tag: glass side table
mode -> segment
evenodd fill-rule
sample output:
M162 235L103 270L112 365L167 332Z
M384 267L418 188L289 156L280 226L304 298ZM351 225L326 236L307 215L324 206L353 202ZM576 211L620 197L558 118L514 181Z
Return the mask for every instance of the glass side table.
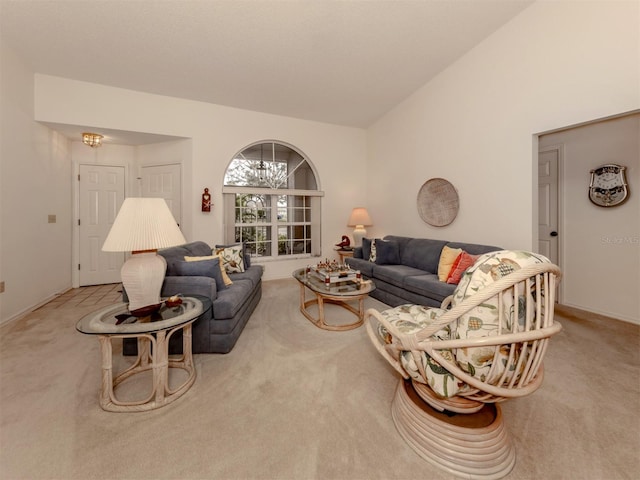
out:
M300 284L300 312L316 326L326 330L339 331L350 330L363 325L364 309L364 301L375 287L371 280L363 281L348 281L332 283L327 285L322 278L304 269L298 269L291 274ZM346 325L334 325L326 322L324 308L325 303L335 304L354 314L357 318L356 322ZM307 307L317 304L318 316L314 317ZM310 300L306 299L306 288L316 296ZM358 308L353 307L349 302L358 302Z
M196 298L184 297L180 305L170 307L163 304L159 311L147 317L138 318L128 315L127 303L109 306L87 315L78 321L76 328L80 333L98 336L102 359L102 387L100 399L100 405L104 410L116 412L147 411L167 405L183 395L194 383L196 375L192 354L192 324L203 311L202 302ZM116 387L129 377L152 369L152 390L147 398L136 401L120 401L115 394ZM138 354L134 364L114 377L112 341L115 338L137 338ZM168 349L170 337L178 330L183 330L183 354L178 357L173 356L169 358ZM187 372L187 379L177 388L171 390L168 380L168 368L179 368Z

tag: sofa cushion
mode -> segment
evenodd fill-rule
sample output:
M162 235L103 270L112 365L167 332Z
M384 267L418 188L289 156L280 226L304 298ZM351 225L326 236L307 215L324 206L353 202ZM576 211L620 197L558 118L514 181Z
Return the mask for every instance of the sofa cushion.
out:
M247 246L246 243L242 243L242 256L244 267L245 270L249 268L251 265L251 258L247 250ZM222 245L216 244L213 251L215 252L215 249L226 248L233 247L240 244L236 244Z
M426 274L424 273L419 275L412 275L405 277L403 285L405 290L431 298L438 301L440 303L447 297L453 294L456 286L443 282L441 282L436 274Z
M460 316L454 334L456 338L474 338L498 335L501 328L511 331L513 326L517 325L514 331L521 331L525 321L525 313L521 307L525 304L523 295L533 295L533 292L524 292L524 282L520 282L519 298L515 305L511 295L503 295L503 303L499 306L498 295L488 299ZM452 306L457 305L498 280L526 266L539 263L551 263L545 256L523 251L498 251L482 255L464 274L453 295ZM501 349L497 350L500 360L494 366L493 358L497 347L486 346L456 350L456 359L461 368L477 378L495 379L504 373L504 367L509 351Z
M472 255L481 255L490 252L504 250L500 247L498 247L487 245L474 244L461 242L447 242L447 246L451 248L459 248L463 250Z
M421 351L417 361L410 351L401 351L399 359L404 369L414 381L429 385L438 394L444 397L454 396L459 390L459 383L457 379L445 370L425 352ZM382 317L388 321L393 327L403 334L413 334L429 326L446 311L436 308L429 308L417 305L402 305L397 307L381 312ZM435 340L449 340L451 336L451 325L446 325L430 337ZM392 337L380 323L377 332L382 342L388 344L392 342ZM440 350L439 352L447 361L453 361L453 355L451 350Z
M462 253L462 249L456 248L452 248L445 245L442 249L438 265L438 277L441 282L446 282L452 267L456 260L458 256Z
M252 281L248 278L235 280L231 287L219 292L216 299L212 302L213 316L215 320L221 320L231 318L238 312L253 291L254 287Z
M366 237L362 239L362 257L360 257L367 261L370 259L371 253L371 245L373 240Z
M409 240L401 251L401 263L424 271L428 273L437 273L440 256L442 249L447 243L446 241L438 240L413 238Z
M398 242L390 240L385 240L377 239L375 243L376 255L375 263L379 265L393 265L400 264L400 259L399 246Z
M230 273L229 276L234 283L242 279L247 279L251 281L254 287L261 282L261 278L263 274L263 267L260 265L253 265L247 269L243 272L239 273Z
M159 250L158 254L163 256L167 262L167 266L166 275L172 276L177 274L174 269L174 263L184 261L184 256L211 256L212 254L210 246L204 242L200 241L196 241L182 245Z
M223 262L222 258L218 255L210 255L206 256L185 256L184 260L188 262L196 262L215 259L218 259L221 274L224 284L227 286L232 284L232 282L223 266Z
M373 268L373 277L387 283L403 288L404 286L404 280L407 276L422 275L426 273L410 266L402 265L381 265L375 264Z
M450 284L456 285L459 283L463 273L470 267L471 267L480 256L481 255L472 255L463 250L454 263L447 279L447 283Z
M367 259L361 258L346 258L345 261L349 267L355 270L359 270L365 277L370 278L373 276L373 268L375 264Z
M216 283L216 287L218 291L223 290L228 287L224 284L218 256L214 258L197 261L187 261L175 262L174 266L178 276L201 276L210 277L214 279Z
M243 250L244 248L242 244L236 244L225 247L220 247L213 249L213 254L220 256L223 265L227 273L239 273L244 272L245 266L243 256Z

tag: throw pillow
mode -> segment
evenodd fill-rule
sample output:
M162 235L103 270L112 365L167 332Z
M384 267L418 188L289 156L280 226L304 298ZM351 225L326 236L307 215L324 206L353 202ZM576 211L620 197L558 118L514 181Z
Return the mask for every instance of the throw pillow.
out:
M223 290L227 288L224 282L220 266L220 262L218 257L196 261L178 261L174 263L174 268L176 273L181 276L204 276L213 278L216 284L217 290Z
M462 276L467 269L473 265L480 255L472 255L463 250L461 254L457 258L451 269L451 270L447 279L447 284L458 284Z
M232 280L228 277L227 273L223 265L222 259L216 255L210 256L185 256L185 261L190 262L196 262L206 260L218 259L220 269L222 278L225 285L227 286L233 284Z
M369 258L368 258L370 262L375 262L377 257L377 250L376 243L376 239L373 239L371 242L371 246Z
M363 254L362 258L366 260L370 260L372 239L367 238L363 238L362 241L362 254Z
M455 249L449 247L445 245L442 250L439 261L438 270L438 277L441 282L446 282L454 262L458 256L462 253L462 249L457 248Z
M243 256L243 244L236 244L231 246L215 248L212 252L215 255L220 255L222 263L227 273L240 273L245 272Z
M244 266L245 272L251 265L251 258L247 251L247 247L246 243L242 243L242 255ZM238 245L240 244L231 244L227 245L215 245L215 249L233 247ZM212 253L214 253L213 250Z
M395 265L400 264L400 259L399 246L398 242L394 241L389 241L379 240L375 242L376 256L375 263L380 265L391 264Z

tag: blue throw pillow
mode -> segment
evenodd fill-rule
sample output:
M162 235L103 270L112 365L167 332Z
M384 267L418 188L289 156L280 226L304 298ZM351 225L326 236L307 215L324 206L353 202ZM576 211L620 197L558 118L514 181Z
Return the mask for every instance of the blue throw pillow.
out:
M362 239L362 251L363 259L369 261L371 252L371 247L372 239L366 238L366 237Z
M215 281L217 290L221 291L227 288L227 286L224 282L220 268L219 258L215 258L213 259L195 261L180 261L174 263L174 270L178 276L203 276L213 278Z
M380 265L391 264L393 265L400 264L399 243L395 241L388 241L376 239L375 243L376 249L376 258L375 263Z

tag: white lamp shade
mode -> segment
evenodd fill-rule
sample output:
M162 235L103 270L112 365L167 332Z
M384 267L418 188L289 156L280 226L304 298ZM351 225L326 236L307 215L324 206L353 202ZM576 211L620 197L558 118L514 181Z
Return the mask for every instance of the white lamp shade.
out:
M348 226L354 227L359 226L371 226L372 222L370 217L365 207L357 207L353 209L348 221Z
M164 199L160 198L126 198L101 249L108 252L120 252L131 251L135 253L124 264L121 270L122 283L129 299L129 312L137 316L145 316L161 306L161 291L166 271L166 261L162 256L156 255L155 250L187 243L178 227Z
M132 197L124 200L119 212L103 245L102 250L108 252L119 252L152 250L184 244L186 241L164 199L160 198L146 198Z
M348 226L355 227L353 232L354 244L355 247L360 247L362 244L362 240L367 234L366 230L363 226L371 226L372 222L370 217L365 207L357 207L352 210L352 212L348 221Z

